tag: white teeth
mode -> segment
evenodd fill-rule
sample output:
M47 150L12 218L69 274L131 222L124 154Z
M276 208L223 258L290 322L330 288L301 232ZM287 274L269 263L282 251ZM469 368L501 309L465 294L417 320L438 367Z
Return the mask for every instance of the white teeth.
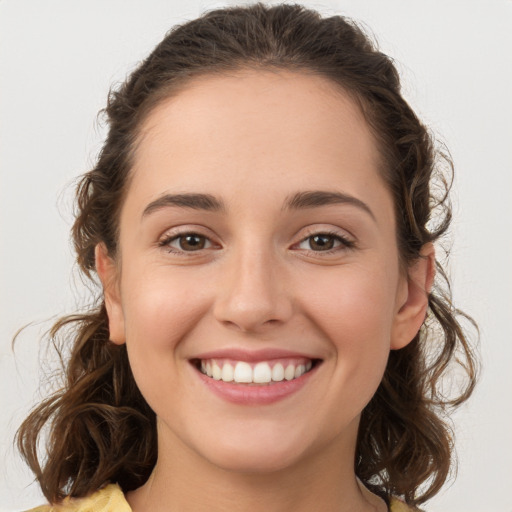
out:
M295 375L295 367L291 364L289 364L286 368L284 372L284 377L286 380L290 380L294 379Z
M299 365L298 365L295 370L294 377L297 378L304 374L305 372L305 365L301 365L303 364Z
M235 367L234 374L234 381L240 383L249 383L253 382L253 374L251 366L247 362L238 361Z
M272 379L272 372L268 363L264 362L260 362L254 367L253 374L253 383L269 383Z
M297 365L290 363L286 367L280 362L276 362L272 368L270 363L263 361L252 365L244 361L239 361L234 364L229 363L228 361L216 360L210 360L202 360L200 364L201 372L214 379L226 382L265 384L273 382L280 382L284 380L290 381L300 377L311 369L313 364L311 360Z
M222 375L222 371L220 367L218 366L216 362L213 362L212 367L212 377L216 380L220 380Z
M221 377L224 382L229 382L233 381L234 377L234 370L232 365L228 363L225 363L222 369L222 377Z
M271 377L273 382L279 382L283 380L284 378L284 369L282 364L281 363L277 363L272 369L272 373Z

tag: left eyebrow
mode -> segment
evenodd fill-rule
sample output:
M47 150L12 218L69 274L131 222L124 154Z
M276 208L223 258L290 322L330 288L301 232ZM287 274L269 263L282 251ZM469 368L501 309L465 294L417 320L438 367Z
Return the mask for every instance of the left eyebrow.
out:
M335 204L346 204L354 206L369 214L372 219L376 222L376 217L368 205L361 200L353 196L344 193L328 191L315 190L313 191L306 191L298 192L290 197L286 200L283 209L303 209L312 208Z

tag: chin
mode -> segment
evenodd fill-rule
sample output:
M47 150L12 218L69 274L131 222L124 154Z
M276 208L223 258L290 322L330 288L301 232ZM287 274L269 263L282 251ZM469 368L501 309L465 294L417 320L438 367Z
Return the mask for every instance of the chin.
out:
M283 443L283 439L258 439L253 435L251 440L235 444L227 438L224 444L216 443L214 449L211 444L203 453L212 464L227 471L241 473L257 473L261 474L277 472L298 464L308 456L303 442L293 442Z
M212 457L211 462L217 466L227 471L244 474L268 474L277 472L289 468L297 463L302 458L298 455L292 456L284 456L281 454L272 454L268 452L253 453L249 453L245 450L240 450L221 457Z

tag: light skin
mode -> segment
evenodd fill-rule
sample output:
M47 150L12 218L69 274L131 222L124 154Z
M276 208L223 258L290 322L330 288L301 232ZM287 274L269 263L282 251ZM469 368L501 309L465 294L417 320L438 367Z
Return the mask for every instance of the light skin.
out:
M227 76L202 77L155 108L144 122L127 195L121 211L119 251L113 260L100 243L96 251L97 270L104 286L112 342L127 345L132 371L142 393L157 416L159 459L147 484L126 496L134 511L175 511L386 511L385 503L357 485L353 465L360 413L376 391L384 372L390 350L403 348L414 338L424 319L434 271L432 246L423 247L423 258L407 269L400 268L397 246L393 200L379 173L380 158L376 143L360 110L347 94L321 77L298 73L244 70ZM275 348L306 354L321 361L305 386L291 395L270 405L235 404L213 394L201 381L191 359L204 352L235 347L248 351Z

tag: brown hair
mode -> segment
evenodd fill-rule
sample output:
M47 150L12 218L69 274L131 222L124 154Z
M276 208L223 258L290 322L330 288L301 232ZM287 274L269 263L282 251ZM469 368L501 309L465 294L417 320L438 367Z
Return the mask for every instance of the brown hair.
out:
M96 244L103 242L112 256L116 254L119 213L127 186L139 128L144 118L163 99L175 94L195 77L244 69L289 70L317 74L340 86L358 101L379 145L384 164L382 172L394 198L397 224L397 241L403 265L409 265L419 258L422 245L439 240L448 230L452 214L447 197L452 175L451 160L436 148L432 137L401 96L399 76L390 58L382 54L355 23L341 16L323 18L316 12L297 5L266 6L260 3L245 7L234 7L210 11L195 20L174 28L118 89L110 92L106 113L110 130L95 167L82 177L77 190L76 217L72 232L80 270L94 281ZM125 347L109 342L108 319L101 295L89 312L60 319L53 328L49 338L69 351L63 388L34 409L17 434L18 447L35 474L47 499L56 503L66 496L83 496L110 482L118 482L125 492L137 488L148 479L157 458L156 417L139 392L131 372ZM446 419L446 412L468 398L475 384L476 360L460 319L470 319L452 306L449 282L438 262L436 284L430 295L426 321L412 342L401 350L391 352L382 383L362 414L355 458L355 473L368 487L381 496L399 495L414 507L426 501L439 491L452 469L452 434ZM441 383L455 363L462 367L465 379L453 397L444 396ZM41 466L38 456L38 441L45 425L49 428L46 458Z

